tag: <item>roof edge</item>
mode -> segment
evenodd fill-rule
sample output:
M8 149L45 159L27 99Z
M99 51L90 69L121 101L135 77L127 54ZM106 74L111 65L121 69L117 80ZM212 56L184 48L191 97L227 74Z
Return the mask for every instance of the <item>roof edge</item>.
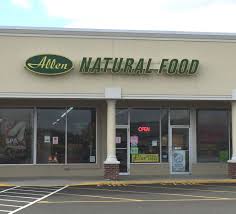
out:
M93 37L102 38L106 37L115 38L141 38L156 39L160 38L169 39L200 39L206 40L204 39L211 40L236 40L236 33L211 32L202 32L180 31L164 31L142 30L126 30L104 29L85 29L69 28L35 27L18 27L10 26L12 27L4 26L0 26L0 34L10 35L39 36L37 35L44 36L62 36L85 37Z

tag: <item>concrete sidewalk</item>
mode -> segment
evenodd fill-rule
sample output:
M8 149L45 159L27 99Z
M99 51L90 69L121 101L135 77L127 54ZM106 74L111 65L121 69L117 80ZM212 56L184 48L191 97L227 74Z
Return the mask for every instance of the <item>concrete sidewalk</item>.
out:
M220 175L210 176L204 176L182 175L171 175L167 176L121 176L119 180L115 181L106 180L102 177L85 177L83 176L67 178L69 177L51 177L29 178L8 178L0 179L0 186L50 186L81 185L118 185L141 184L164 184L162 185L169 184L201 184L232 183L236 183L236 179L231 179L225 176Z

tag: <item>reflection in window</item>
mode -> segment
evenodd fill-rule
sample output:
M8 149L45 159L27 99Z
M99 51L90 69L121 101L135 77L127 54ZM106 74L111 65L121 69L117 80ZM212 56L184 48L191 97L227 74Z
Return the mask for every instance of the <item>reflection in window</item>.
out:
M187 109L171 109L170 112L170 125L190 125L190 111Z
M38 121L37 126L37 163L65 163L65 119L66 113L65 115L66 110L64 109L44 109L42 108L37 110L38 115L37 116Z
M32 163L33 157L33 128L32 124L33 118L33 109L0 109L0 164L28 164Z
M197 113L197 146L198 162L215 162L222 161L224 162L228 160L229 156L229 134L228 119L229 119L227 110L199 110Z
M128 109L116 109L116 124L119 125L128 125L128 116L129 112Z
M160 162L160 109L132 109L131 112L130 135L130 144L131 158L131 162L136 163L151 163Z
M92 163L96 162L96 110L94 109L79 109L71 107L71 111L69 112L67 117L68 121L67 123L68 131L67 135L68 139L67 138L68 146L67 153L68 163Z

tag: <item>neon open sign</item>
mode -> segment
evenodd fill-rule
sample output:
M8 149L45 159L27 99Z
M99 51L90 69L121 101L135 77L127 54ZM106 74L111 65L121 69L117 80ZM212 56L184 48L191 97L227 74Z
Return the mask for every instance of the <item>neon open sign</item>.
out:
M138 131L141 132L145 132L146 133L151 131L151 127L145 126L140 126L139 128L138 126Z

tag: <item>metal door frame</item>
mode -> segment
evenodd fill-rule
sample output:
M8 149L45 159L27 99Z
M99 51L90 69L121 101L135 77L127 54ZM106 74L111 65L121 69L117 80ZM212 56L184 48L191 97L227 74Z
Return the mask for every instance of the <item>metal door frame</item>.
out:
M127 133L127 172L122 172L118 174L120 175L130 175L130 132L129 125L116 125L116 129L126 129Z
M191 134L190 131L190 126L188 125L169 125L169 162L170 174L191 174L192 170L192 166L191 157L192 155L191 150L192 152L190 140L191 139L190 134ZM189 159L189 171L187 172L173 172L172 167L172 129L174 128L180 129L183 128L188 129L189 135L188 145Z

